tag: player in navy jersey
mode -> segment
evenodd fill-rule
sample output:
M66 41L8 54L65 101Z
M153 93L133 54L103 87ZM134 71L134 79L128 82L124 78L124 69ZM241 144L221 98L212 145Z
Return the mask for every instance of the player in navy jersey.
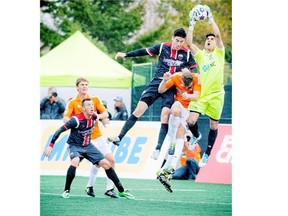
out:
M127 132L133 127L136 122L155 101L160 97L162 98L161 111L161 126L158 138L158 141L156 149L158 149L158 154L168 130L168 121L170 113L170 109L174 101L174 96L176 92L175 88L171 88L162 94L158 93L158 87L161 82L163 78L163 74L167 72L173 73L180 72L182 69L187 68L192 72L197 72L196 63L191 53L187 48L183 46L186 37L186 33L183 28L179 28L175 30L171 40L171 42L161 43L148 48L138 49L127 53L119 52L116 54L115 59L119 57L125 58L128 57L134 57L147 55L154 56L158 56L158 64L156 68L156 72L154 77L146 87L142 93L141 97L134 111L125 123L121 130L120 134L116 137L107 139L114 143L112 144L118 145Z
M111 179L117 188L119 192L119 197L124 197L128 199L135 199L133 195L128 192L127 190L125 191L115 171L107 159L105 159L103 155L91 142L91 134L97 120L97 115L94 110L94 106L93 101L89 98L87 98L82 101L82 112L73 117L62 126L54 133L50 143L46 148L44 152L45 156L48 157L50 156L53 149L54 144L62 132L66 131L71 129L67 142L69 146L69 153L71 161L71 164L67 172L66 179L65 187L64 191L62 195L63 198L69 198L71 185L76 173L76 169L84 157L94 165L103 167L109 179Z

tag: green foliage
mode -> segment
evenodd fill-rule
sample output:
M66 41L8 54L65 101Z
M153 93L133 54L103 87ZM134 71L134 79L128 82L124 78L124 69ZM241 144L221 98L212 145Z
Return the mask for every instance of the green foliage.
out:
M115 50L123 49L125 46L124 41L133 33L139 29L142 23L141 17L142 17L143 4L140 4L133 8L127 10L127 8L132 1L130 0L111 1L101 0L76 0L72 1L66 0L60 0L56 1L41 1L46 3L42 4L41 11L44 13L48 13L52 15L58 31L56 32L47 28L41 28L41 40L43 43L42 49L45 47L53 48L64 40L76 31L79 30L87 35L90 35L92 39L97 41L94 43L104 44L105 46L104 50L111 53ZM60 39L54 41L53 34L58 34ZM50 38L53 42L48 42L46 38Z
M189 18L188 16L191 9L197 4L205 4L209 6L219 27L226 51L226 62L232 63L232 0L199 0L195 1L187 0L161 0L157 7L157 12L164 21L163 25L157 27L151 31L137 37L133 42L128 44L127 41L134 37L143 23L144 8L146 1L140 0L135 5L135 0L58 0L53 1L43 0L40 1L41 11L52 15L57 30L51 30L41 22L40 26L41 46L41 51L48 47L53 48L63 41L77 30L79 30L87 36L99 48L113 58L116 52L121 51L125 52L136 49L148 47L161 42L170 41L174 30L179 27L183 27L184 29L188 29ZM206 21L201 21L196 24L194 32L194 42L199 48L203 48L205 35L213 29L208 25ZM151 62L151 57L142 57L131 59L119 59L119 62L129 69L131 69L132 61L138 63Z
M192 8L197 4L208 5L212 12L214 18L220 30L227 54L226 55L226 61L231 63L232 59L232 0L199 0L194 2L194 3L189 0L163 0L161 4L162 11L163 17L169 17L167 20L166 18L164 23L167 27L162 37L166 38L170 37L172 30L181 27L188 29L189 21L189 13ZM208 25L206 21L201 21L196 24L194 31L194 36L193 41L199 48L203 48L206 34L212 31L211 25ZM171 11L171 9L166 5L171 5L175 11Z

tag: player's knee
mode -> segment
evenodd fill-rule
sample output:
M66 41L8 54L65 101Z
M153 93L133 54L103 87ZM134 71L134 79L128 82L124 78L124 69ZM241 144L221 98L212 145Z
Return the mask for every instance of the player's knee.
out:
M168 108L167 107L163 107L161 113L161 123L168 123L170 112L171 114L171 110Z
M99 163L100 166L106 170L111 168L112 167L108 160L106 159L102 159Z
M71 160L71 165L75 167L77 167L79 165L80 159L79 157L76 157Z
M187 121L189 126L194 126L196 122L196 119L188 118L188 120Z
M109 162L112 167L114 167L114 166L116 162L114 158L112 153L109 153L105 155L105 157Z
M173 107L171 111L172 112L172 116L173 115L176 117L180 117L181 115L181 108L177 106L176 106L174 107Z
M217 130L218 128L218 121L211 120L210 123L210 129L213 130Z

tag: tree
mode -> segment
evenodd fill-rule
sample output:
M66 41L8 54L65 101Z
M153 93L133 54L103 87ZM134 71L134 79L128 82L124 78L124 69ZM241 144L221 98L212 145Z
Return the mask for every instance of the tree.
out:
M49 28L42 20L40 27L40 36L42 45L40 49L42 51L46 48L52 49L71 35L76 31L79 30L83 33L91 38L93 43L101 49L110 53L114 52L114 50L121 50L125 46L124 41L133 35L140 27L142 23L141 19L143 8L143 4L139 4L133 7L131 6L132 0L73 0L58 0L54 1L42 0L40 3L41 14L51 14L51 20L49 21L54 23L56 29Z
M194 0L194 2L190 0L161 0L157 6L157 11L158 15L164 22L162 25L154 27L151 31L141 35L136 34L140 29L143 23L144 9L145 0L44 0L40 0L41 13L50 15L55 28L48 27L43 20L40 25L41 51L53 48L63 41L77 30L79 30L83 33L98 47L113 58L117 51L127 51L143 47L147 47L163 41L170 41L174 30L179 27L188 28L189 19L188 15L190 10L197 4L207 4L211 8L214 17L220 29L225 46L226 52L226 62L232 63L232 0ZM201 47L203 43L206 33L211 31L211 27L202 21L197 23L195 30L194 39L195 44ZM131 59L124 61L121 59L118 61L131 70L132 60L137 63L150 62L152 58L144 57L137 59ZM132 43L128 43L129 39L136 36Z

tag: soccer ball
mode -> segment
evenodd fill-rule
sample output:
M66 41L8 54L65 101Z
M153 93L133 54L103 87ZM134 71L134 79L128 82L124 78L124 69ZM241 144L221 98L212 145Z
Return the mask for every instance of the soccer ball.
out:
M202 21L206 19L208 15L208 13L204 6L202 5L196 5L190 12L189 16L190 16L191 19L192 17L196 19L196 21Z

